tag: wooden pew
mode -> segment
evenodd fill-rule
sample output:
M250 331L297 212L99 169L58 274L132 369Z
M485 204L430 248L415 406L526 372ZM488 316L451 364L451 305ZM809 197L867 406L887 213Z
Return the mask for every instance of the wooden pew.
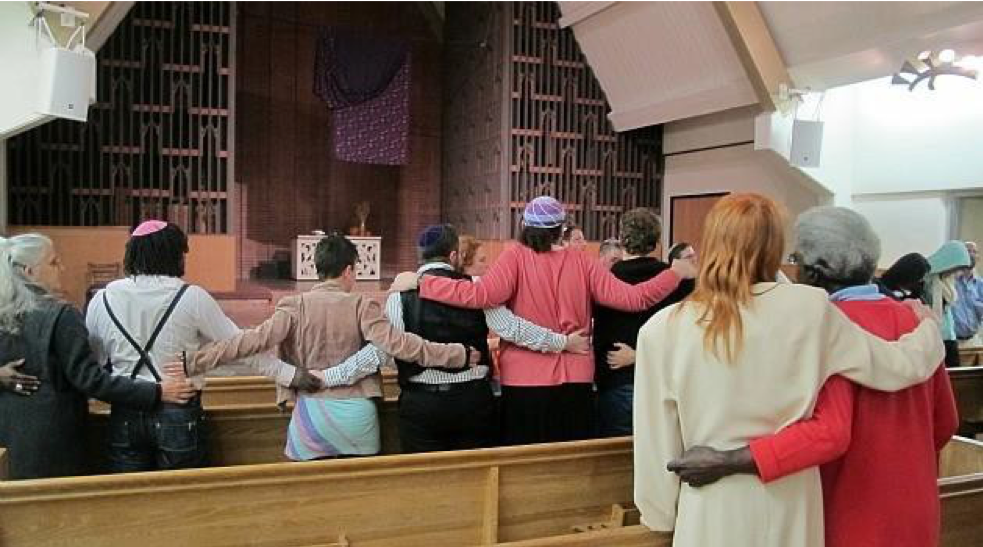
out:
M283 453L292 406L282 410L276 407L276 391L274 381L262 376L207 378L202 395L211 450L210 459L213 466L247 465L287 461ZM384 398L379 407L382 454L396 454L400 452L397 424L397 405L399 389L394 372L385 371L383 375ZM104 473L108 467L105 459L106 433L109 405L94 400L90 405L90 419L88 425L89 458L93 465L92 473Z
M959 360L961 365L965 366L976 367L983 366L983 347L976 347L972 348L959 348Z
M952 385L957 404L960 421L959 435L972 438L977 434L983 432L983 367L961 367L947 369Z
M262 404L230 404L210 407L206 403L206 433L209 440L211 466L231 466L272 463L288 461L283 452L292 408L281 410L272 403ZM107 441L108 409L101 405L90 412L87 434L89 460L93 465L92 473L105 473L108 468L105 458L105 449ZM397 422L397 401L387 400L378 404L382 454L398 454L400 450Z
M274 382L270 379L262 376L233 376L229 377L208 377L202 395L205 409L223 406L250 405L271 405L276 403L276 390ZM382 372L383 386L383 397L387 400L398 400L399 390L395 373L387 368Z
M573 533L574 528L610 519L613 506L627 507L631 504L632 459L630 438L480 450L301 463L288 463L192 470L0 483L0 544L6 547L59 545L86 546L139 545L143 547L183 545L370 545L374 546L491 545ZM588 534L580 545L613 545L598 541L590 542Z
M0 481L6 480L8 476L8 466L7 451L4 447L0 447Z
M629 519L632 478L630 438L622 438L495 449L318 462L0 483L1 545L126 545L139 542L142 547L161 545L380 545L496 545L516 547L671 545L668 538L637 525L637 515ZM943 451L940 487L943 521L942 547L969 547L983 544L983 526L978 518L983 510L983 473L960 474L983 462L983 443L957 438Z

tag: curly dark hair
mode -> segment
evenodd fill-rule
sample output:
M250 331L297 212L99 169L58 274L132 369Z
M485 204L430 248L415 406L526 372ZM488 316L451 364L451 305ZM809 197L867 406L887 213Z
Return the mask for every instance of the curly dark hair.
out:
M124 271L127 276L145 275L156 276L183 277L185 273L185 257L189 250L187 235L179 227L172 223L168 223L163 229L147 235L132 237L126 242L124 261Z
M662 226L660 217L650 210L645 208L636 208L625 213L622 217L620 222L621 242L627 252L635 256L644 256L654 251L658 244L661 233Z
M520 242L537 253L541 253L548 252L552 249L552 245L559 242L563 234L563 225L550 228L544 228L525 226L522 229L520 236Z

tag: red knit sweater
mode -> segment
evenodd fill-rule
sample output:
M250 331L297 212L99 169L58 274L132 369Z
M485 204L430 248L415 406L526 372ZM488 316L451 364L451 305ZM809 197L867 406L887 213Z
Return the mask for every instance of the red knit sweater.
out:
M947 371L941 366L927 382L895 393L880 392L861 387L839 376L830 378L821 391L812 417L791 425L774 435L753 441L750 447L762 479L767 482L821 463L827 547L931 547L939 544L940 506L937 485L938 453L956 431L959 421ZM888 340L895 340L916 327L919 321L908 308L890 299L874 301L851 301L835 303L851 319L866 330Z

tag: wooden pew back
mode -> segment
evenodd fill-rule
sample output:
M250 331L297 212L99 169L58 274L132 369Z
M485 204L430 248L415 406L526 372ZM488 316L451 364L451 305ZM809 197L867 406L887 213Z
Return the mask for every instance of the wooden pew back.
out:
M970 475L983 472L983 442L962 437L954 437L943 449L940 456L940 466L939 474L940 478Z
M957 404L960 421L960 435L971 437L983 429L983 367L961 367L947 369Z
M983 347L975 347L973 348L963 348L959 349L959 359L961 366L978 367L983 366Z
M206 433L210 449L210 464L217 467L273 463L288 461L284 454L288 426L291 415L291 408L281 409L272 404L228 404L209 407L206 403ZM87 426L88 457L93 466L92 473L105 473L108 468L104 453L107 445L108 409L99 406L90 415ZM380 423L381 446L383 454L399 454L400 448L397 425L397 401L380 401L378 408Z
M306 545L339 543L341 536L357 546L486 545L569 533L574 526L609 518L613 504L628 506L632 500L631 439L623 438L481 450L302 463L289 463L179 471L0 483L1 544L7 547L57 545L89 546L138 545L145 547L183 545Z
M977 547L983 544L983 526L979 517L983 514L983 472L975 474L951 477L940 479L939 483L942 511L942 530L941 547Z

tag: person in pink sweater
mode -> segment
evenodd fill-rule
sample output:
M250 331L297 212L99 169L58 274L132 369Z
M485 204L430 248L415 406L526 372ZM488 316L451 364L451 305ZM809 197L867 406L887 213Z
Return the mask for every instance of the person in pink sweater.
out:
M559 333L590 332L592 302L623 311L639 311L649 308L670 294L682 280L695 277L696 267L692 260L677 260L671 268L645 283L630 285L618 280L596 259L584 253L564 248L560 245L566 215L562 205L553 197L541 196L529 202L524 212L520 244L511 246L502 253L484 276L475 282L428 276L418 280L421 297L460 307L483 309L505 305L517 315ZM593 407L592 396L594 369L592 354L540 353L503 342L500 357L504 440L506 444L522 444L585 439L593 435ZM404 289L417 284L402 274L393 287Z

